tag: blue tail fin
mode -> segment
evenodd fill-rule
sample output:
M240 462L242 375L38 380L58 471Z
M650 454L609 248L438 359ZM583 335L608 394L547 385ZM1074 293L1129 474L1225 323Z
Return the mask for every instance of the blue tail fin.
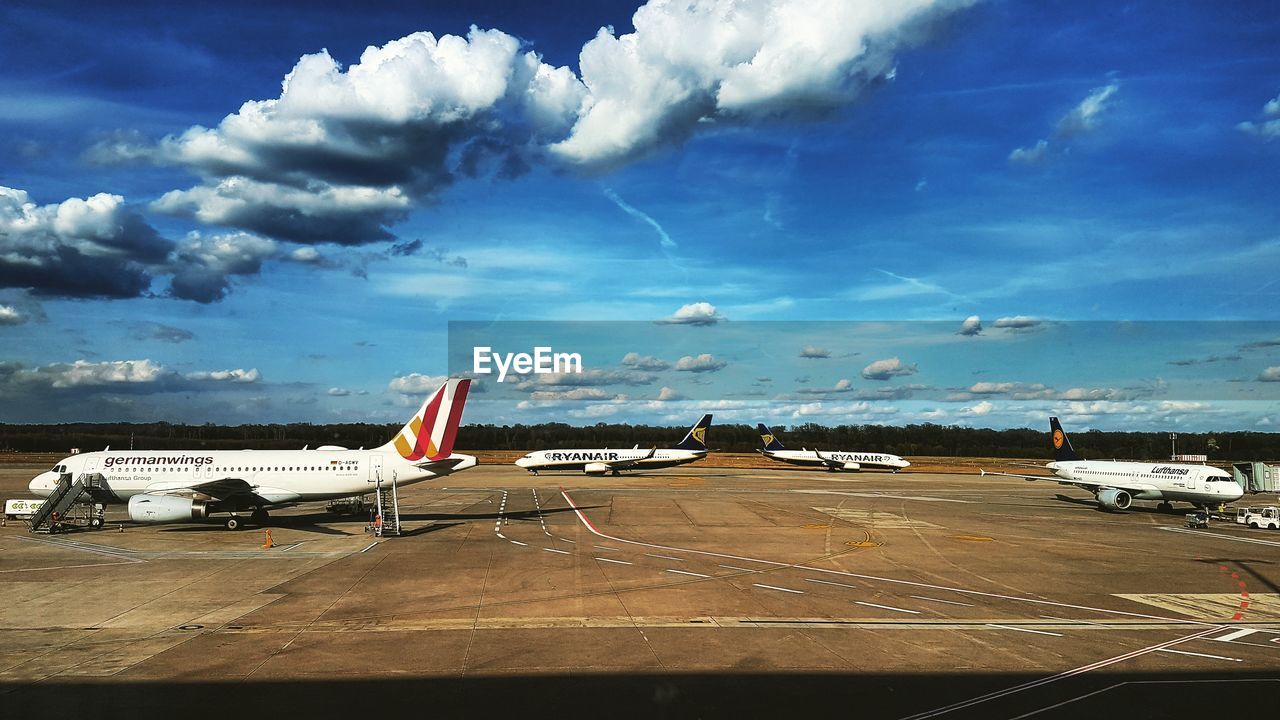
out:
M712 414L705 414L700 419L689 431L680 443L674 446L674 449L702 451L707 451L706 435L712 419Z
M776 437L771 429L763 424L757 424L757 430L760 435L764 450L769 451L776 451L783 450L784 446Z
M1070 461L1081 460L1080 456L1075 453L1057 417L1050 417L1051 435L1055 461Z

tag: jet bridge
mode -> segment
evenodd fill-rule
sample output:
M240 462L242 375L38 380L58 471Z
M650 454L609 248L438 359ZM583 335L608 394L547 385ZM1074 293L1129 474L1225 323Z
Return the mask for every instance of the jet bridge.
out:
M1272 465L1265 462L1240 462L1232 464L1232 473L1236 482L1248 493L1280 492L1280 465Z

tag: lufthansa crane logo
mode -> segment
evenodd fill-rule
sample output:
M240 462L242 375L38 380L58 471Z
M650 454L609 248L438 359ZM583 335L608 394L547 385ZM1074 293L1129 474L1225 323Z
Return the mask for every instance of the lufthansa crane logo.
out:
M1052 438L1053 445L1055 449L1061 449L1063 446L1065 438L1063 433L1059 428L1058 430L1054 430Z

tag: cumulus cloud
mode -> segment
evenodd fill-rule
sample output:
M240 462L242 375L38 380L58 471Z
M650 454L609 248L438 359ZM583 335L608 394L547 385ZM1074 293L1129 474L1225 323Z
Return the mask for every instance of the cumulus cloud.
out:
M351 395L351 391L349 389L337 387L331 387L327 392L328 395L332 397L346 397Z
M695 356L685 356L680 358L675 365L675 370L696 373L716 372L726 367L728 362L714 358L712 354L706 353Z
M975 336L981 334L983 329L980 317L977 315L972 315L965 319L962 323L961 327L958 332L959 335L966 336Z
M671 365L669 362L653 356L643 356L635 352L630 352L625 355L621 361L622 365L645 371L661 371L669 369Z
M992 325L994 328L1007 330L1013 332L1023 332L1032 330L1037 328L1043 324L1043 320L1034 317L1018 315L1014 316L998 318Z
M1269 141L1280 137L1280 95L1268 101L1264 106L1260 118L1255 121L1245 121L1238 124L1237 129L1263 138Z
M1262 382L1280 382L1280 366L1272 366L1261 371L1257 379Z
M907 376L915 374L918 370L916 365L906 365L897 357L893 357L874 361L866 366L861 373L862 377L866 379L884 381L896 376Z
M715 306L707 302L697 302L681 306L671 317L655 321L658 324L667 324L705 326L713 325L726 319L717 310Z
M393 392L403 395L418 395L434 391L448 379L448 375L430 376L414 373L410 374L393 378L389 383L388 388Z
M813 346L805 346L800 350L799 357L809 359L825 359L831 357L831 351L827 349Z
M1106 106L1107 101L1119 90L1119 84L1113 83L1106 86L1095 89L1073 109L1060 119L1056 127L1056 133L1062 137L1069 137L1094 130L1100 122L1100 117Z
M255 368L250 370L240 369L217 370L211 371L199 371L187 373L185 377L190 380L199 381L208 381L238 383L256 383L261 377L259 371Z
M464 37L418 32L365 50L357 62L344 68L326 50L303 56L283 79L278 97L248 101L213 127L195 126L150 145L129 134L103 139L87 154L94 162L130 162L142 159L186 167L202 177L201 184L162 196L155 208L284 240L360 244L388 238L388 229L414 207L436 200L455 179L483 174L510 178L537 164L598 169L616 166L709 128L823 115L856 99L870 87L893 80L896 51L925 39L932 26L974 0L877 0L855 3L842 0L653 0L634 12L632 33L619 35L604 27L580 49L580 76L568 67L551 67L502 30L473 28ZM613 196L620 207L654 226L664 249L676 246L657 222Z
M16 307L9 305L0 304L0 326L11 325L18 325L27 322L28 318Z
M24 190L0 186L0 288L24 288L36 295L63 297L129 298L146 294L152 282L150 266L164 261L172 246L137 213L127 207L122 196L102 193L86 198L71 198L56 204L36 205Z
M528 395L531 401L539 402L580 401L609 399L611 395L597 387L579 387L565 390L535 390Z
M684 395L669 387L664 386L661 389L657 398L658 401L663 402L673 401L686 399Z
M175 249L171 262L173 276L169 292L175 297L206 303L222 300L229 290L232 275L258 275L264 261L276 255L278 251L277 243L272 240L241 232L204 237L199 232L188 235Z
M992 413L995 409L995 405L989 401L983 400L972 406L962 408L958 414L969 416L983 416Z

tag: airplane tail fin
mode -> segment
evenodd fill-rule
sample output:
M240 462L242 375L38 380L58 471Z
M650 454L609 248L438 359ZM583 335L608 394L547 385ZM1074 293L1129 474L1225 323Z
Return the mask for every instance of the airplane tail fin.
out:
M449 457L452 453L471 379L450 378L426 400L415 414L383 449L394 447L401 456L410 462L439 460Z
M776 437L770 428L761 423L756 426L762 442L764 450L771 451L776 451L783 450L784 446Z
M674 449L701 451L707 451L706 435L712 420L712 414L709 413L702 416L699 420L689 431L679 444L674 446Z
M1062 428L1057 417L1050 417L1051 435L1055 461L1070 461L1081 460L1080 456L1076 454L1072 447L1070 442Z

